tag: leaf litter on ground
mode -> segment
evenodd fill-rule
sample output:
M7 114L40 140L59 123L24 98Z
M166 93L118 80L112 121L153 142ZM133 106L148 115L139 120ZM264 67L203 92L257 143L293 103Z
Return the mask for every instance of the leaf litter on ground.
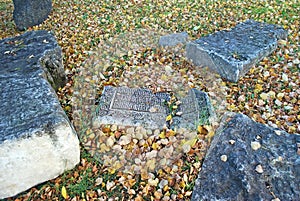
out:
M112 38L123 33L143 29L152 30L156 33L169 33L186 31L192 40L220 30L232 28L236 23L251 18L256 20L280 25L289 31L288 39L280 42L276 51L258 63L242 78L236 83L231 83L224 80L219 83L226 90L225 99L225 109L220 109L221 112L225 110L244 113L259 122L283 129L290 133L300 132L300 74L299 60L300 56L299 35L299 22L300 4L296 1L268 2L250 1L246 2L236 1L198 1L194 2L178 1L97 1L91 0L61 1L53 0L53 10L46 22L27 30L35 30L44 29L53 31L63 51L65 69L69 79L68 84L57 92L64 109L71 120L73 108L72 101L74 89L74 79L80 75L80 69L93 52ZM65 172L62 176L34 187L9 200L156 200L189 200L191 196L193 185L205 156L205 151L209 145L206 135L200 135L205 129L199 126L197 135L198 139L184 142L186 151L176 163L171 166L156 169L155 171L141 170L140 174L126 173L102 164L82 147L81 154L81 162L73 170ZM136 62L137 66L130 68L134 72L139 72L140 67L144 69L147 75L149 68L144 68L146 59L142 53L151 54L164 65L180 69L178 77L186 81L188 87L197 87L207 91L212 100L218 102L224 94L219 95L214 88L203 81L211 73L207 70L193 75L192 66L187 63L176 64L176 58L167 54L156 55L152 50L145 49L138 52L127 52L126 62L130 64ZM0 3L0 39L16 36L22 33L16 30L12 18L13 6L11 1L5 0ZM98 76L104 81L102 85L113 85L117 86L128 81L128 85L138 85L139 78L134 78L134 74L127 73L117 65ZM173 72L172 76L164 76L145 77L146 81L154 83L172 83L176 76ZM160 146L157 142L150 139L148 143L154 151ZM111 131L111 126L106 131L120 137L118 130ZM158 84L153 86L152 90L162 90ZM153 161L149 160L149 167L153 166ZM171 69L165 68L166 75ZM117 59L114 63L123 62ZM174 134L168 134L170 139ZM165 138L166 133L160 137Z

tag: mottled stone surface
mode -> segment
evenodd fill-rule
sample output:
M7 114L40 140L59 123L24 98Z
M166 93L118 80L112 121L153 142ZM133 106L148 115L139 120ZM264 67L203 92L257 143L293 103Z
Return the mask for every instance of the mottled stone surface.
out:
M167 93L157 93L153 94L150 90L138 88L117 87L105 87L99 102L99 108L97 117L94 123L95 125L110 124L129 126L140 126L151 129L161 129L166 122L166 117L170 114L170 110L166 104L166 102L170 100L170 95ZM203 115L208 119L213 117L214 113L210 104L207 94L196 89L191 89L186 97L181 100L180 108L178 111L182 112L181 117L174 117L174 121L173 125L174 127L195 129L200 118L203 119Z
M168 47L168 46L170 47L175 46L179 44L183 44L187 43L188 39L188 34L186 32L182 32L180 33L176 33L170 34L163 36L160 37L159 41L159 45L162 46Z
M263 58L267 56L276 49L278 40L287 38L287 31L278 26L264 23L257 22L252 20L248 20L238 24L230 30L225 30L214 33L188 43L186 49L187 58L192 60L194 64L204 67L206 66L217 72L224 78L230 81L237 82L239 78L248 72L250 68Z
M80 149L77 135L60 105L55 92L49 83L45 78L52 78L47 68L42 67L50 63L61 60L60 49L57 45L53 45L53 36L43 31L26 33L20 37L7 39L0 41L0 147L0 199L13 196L35 185L56 177L65 171L74 167L80 161Z
M192 197L193 201L206 200L229 200L271 200L277 198L280 200L300 200L300 152L297 153L297 146L300 142L300 134L289 134L282 130L275 129L255 122L246 116L241 114L231 114L223 118L223 123L216 134L209 149L198 177L196 181Z
M19 30L23 30L29 27L40 24L41 23L45 20L46 20L52 9L52 0L13 0L14 6L13 18L16 25Z
M216 121L216 115L212 106L210 102L210 100L207 94L206 93L193 88L188 92L187 96L181 99L180 101L182 102L179 106L178 112L182 112L182 115L178 116L176 116L172 119L174 120L173 126L176 127L181 128L196 129L198 124L199 125L206 125L213 122L214 121Z
M30 75L37 74L41 74L52 86L56 91L59 87L63 87L66 83L66 78L62 61L62 53L61 49L56 40L53 34L49 32L44 30L34 31L27 32L19 36L12 38L8 38L0 41L0 74L4 80L5 76L10 77L14 74L19 74L17 75L26 74Z

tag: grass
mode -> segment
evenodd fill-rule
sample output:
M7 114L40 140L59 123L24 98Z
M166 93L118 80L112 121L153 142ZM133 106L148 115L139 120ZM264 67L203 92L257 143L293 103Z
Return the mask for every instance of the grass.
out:
M65 68L68 73L70 86L78 74L78 69L83 66L90 56L87 52L97 49L106 50L98 47L99 42L104 42L115 39L118 34L142 28L154 31L158 33L187 31L192 40L220 30L232 28L237 23L250 18L259 21L263 21L280 25L289 30L289 34L286 45L279 45L276 51L255 66L252 70L236 83L223 82L228 87L226 101L228 105L227 110L244 113L259 122L270 122L291 133L299 132L298 128L300 120L299 109L300 105L299 96L290 97L291 92L297 92L300 84L299 78L300 68L292 62L300 56L299 39L299 22L300 4L297 0L287 1L211 1L183 1L179 0L171 1L103 1L89 0L63 1L53 0L53 10L49 17L43 24L27 29L32 30L44 29L53 31L63 51ZM16 201L25 200L64 200L61 194L61 188L65 186L69 196L66 200L94 200L102 198L106 200L113 197L117 197L125 199L139 199L139 194L149 189L149 194L143 195L143 200L154 200L154 194L159 188L147 188L148 179L143 179L134 174L135 184L131 186L120 184L119 180L122 176L126 177L131 176L118 172L112 174L85 150L82 145L81 156L81 162L72 170L66 172L59 177L30 189L16 197L7 199ZM177 200L189 200L191 196L185 196L186 191L192 191L198 172L193 164L198 161L202 162L203 158L196 156L184 157L185 163L179 161L178 165L182 171L177 173L180 177L175 184L182 184L184 173L190 178L184 188L178 185L172 186L165 194L177 195ZM0 4L0 39L23 33L16 30L12 17L13 6L12 1L2 0ZM286 98L293 101L293 107L287 110L274 104L275 99L265 101L258 109L259 94L263 92L267 93L273 90L275 94L283 93ZM61 103L67 113L72 118L72 87L66 87L57 92ZM163 175L154 174L159 180L171 177L171 169L166 168ZM115 181L116 185L113 190L106 190L107 181ZM207 112L200 114L200 124L206 124ZM289 83L280 82L282 73L289 75ZM104 185L95 186L96 179L102 177ZM136 191L136 195L128 195L127 188L131 188ZM282 121L282 116L297 120L291 122ZM259 82L262 86L262 91L256 92L255 87ZM88 130L88 125L82 125L82 131L77 132L81 134ZM126 62L130 63L130 56L124 55ZM271 72L269 77L263 77L265 71ZM240 102L238 98L245 95L245 101ZM291 101L283 100L283 104L289 105ZM89 72L96 72L92 65ZM115 67L111 66L107 71L113 71ZM106 79L110 78L109 74L105 74ZM143 55L145 60L148 56L148 51L147 55ZM97 171L92 169L97 166ZM101 190L100 195L96 190Z

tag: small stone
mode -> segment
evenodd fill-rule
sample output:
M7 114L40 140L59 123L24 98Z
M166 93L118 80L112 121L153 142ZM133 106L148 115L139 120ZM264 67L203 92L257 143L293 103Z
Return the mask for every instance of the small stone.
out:
M255 171L261 174L262 172L263 174L263 169L261 165L260 164L256 166Z
M168 139L162 139L160 140L161 144L166 145L169 143Z
M112 136L111 136L107 139L106 144L108 147L112 147L113 146L115 142L115 138Z
M153 179L151 178L149 179L148 180L148 184L151 186L157 186L159 182L159 179L157 178Z
M112 125L111 127L111 131L113 131L113 132L117 130L117 125Z
M256 141L252 141L251 144L251 148L254 150L259 150L257 149L261 148L261 144L260 143Z
M160 191L155 191L154 194L155 199L160 200L163 195Z
M280 135L279 136L281 135L281 131L279 130L275 130L276 135Z
M134 133L134 128L132 127L128 128L127 127L126 133L130 135L133 135Z
M282 79L284 82L288 82L288 75L284 73L282 75Z
M265 77L269 77L270 75L269 71L265 71L263 75Z
M269 91L268 94L269 97L274 98L275 98L276 94L274 91Z
M268 98L268 94L266 93L261 93L260 96L262 100L267 100Z
M188 144L183 144L182 147L182 149L184 153L188 153L191 149L191 146Z
M162 165L162 167L165 166L167 164L167 160L168 159L165 158L161 159L159 163L161 167Z
M274 198L276 199L272 199L271 201L280 201L280 199L278 198Z
M113 181L108 181L106 184L106 188L108 191L112 189L111 188L115 186L115 182Z
M143 139L143 134L140 132L134 134L131 136L135 139L139 140Z
M143 136L146 136L147 134L147 130L145 128L141 127L140 132Z
M221 155L221 157L220 157L223 162L226 162L227 160L227 155Z
M103 179L99 177L94 181L96 182L95 185L97 186L101 184L102 184L103 180Z
M163 179L159 182L158 186L159 184L159 188L161 188L161 189L166 185L168 185L168 180Z
M152 150L151 152L146 153L146 158L149 159L155 158L157 155L157 151L156 150Z
M258 99L258 105L261 106L265 105L265 101L260 99L259 101Z
M137 158L134 159L135 163L136 165L137 163L137 165L141 163L142 162L141 159Z
M294 64L299 64L300 62L298 58L294 60L293 61Z
M284 98L284 93L278 93L277 96L278 99L281 100L282 100L283 96Z
M277 99L276 98L275 103L277 106L281 106L282 104L283 103L279 100Z
M233 145L234 143L235 145L235 140L229 140L229 144Z
M160 130L158 129L157 128L154 132L154 135L157 136L160 134Z
M150 129L147 130L147 135L152 135L152 130Z
M120 137L119 141L119 145L123 145L121 146L129 144L131 141L131 136L129 135L124 135Z
M245 97L246 96L243 95L239 96L238 101L240 102L244 102L245 101Z

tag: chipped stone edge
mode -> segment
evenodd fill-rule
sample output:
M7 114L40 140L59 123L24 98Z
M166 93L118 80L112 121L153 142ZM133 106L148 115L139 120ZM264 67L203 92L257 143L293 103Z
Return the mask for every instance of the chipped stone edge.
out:
M67 120L64 121L55 125L55 134L54 138L49 135L40 135L41 129L36 131L33 135L27 138L21 138L13 140L7 140L2 143L0 149L0 166L4 167L5 172L2 171L0 175L0 199L11 197L36 185L51 179L54 179L65 171L74 168L75 165L79 163L80 159L80 154L79 141L76 133L72 126L71 127ZM56 166L52 166L48 164L52 161L55 161L60 165ZM25 158L26 158L27 165L23 166ZM33 165L37 163L40 165ZM28 164L34 164L29 166ZM42 165L43 169L40 169ZM71 144L75 146L70 146Z

